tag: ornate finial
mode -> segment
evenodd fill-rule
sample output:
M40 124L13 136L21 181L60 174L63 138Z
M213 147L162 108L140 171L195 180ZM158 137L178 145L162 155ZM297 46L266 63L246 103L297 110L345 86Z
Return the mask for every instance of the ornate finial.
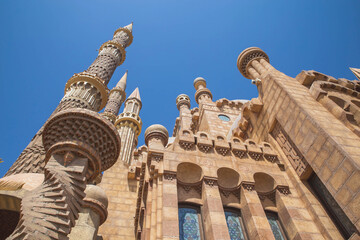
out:
M126 47L130 46L133 40L132 30L133 26L133 23L132 23L124 27L122 27L120 28L115 31L113 37L114 35L114 39L118 38L117 37L117 34L121 32L123 32L127 34L129 38L128 42L127 42L125 47Z
M352 67L349 68L356 77L359 81L360 79L360 69L354 68L350 68Z
M163 126L159 124L154 124L147 128L144 135L145 137L145 144L148 146L149 141L153 138L159 138L161 141L164 147L165 147L168 141L169 135L167 129Z
M141 103L140 93L139 92L139 88L137 87L131 94L128 99L134 98L140 101Z
M197 77L194 81L194 83L193 83L196 90L198 90L200 86L204 86L202 87L206 88L206 83L205 79L201 77Z
M246 49L242 52L240 54L238 57L237 62L237 66L242 75L246 78L250 79L251 77L249 74L248 70L252 61L257 60L263 59L269 62L269 58L266 53L259 48L257 47L251 47Z
M124 27L125 28L126 28L131 32L132 32L133 24L133 22L130 23L130 24Z
M180 94L176 99L176 103L178 110L180 110L180 106L184 105L188 106L189 109L190 107L190 99L188 95L184 94Z
M126 87L127 78L128 72L128 71L127 69L124 75L123 75L117 84L116 87L118 87L125 91Z

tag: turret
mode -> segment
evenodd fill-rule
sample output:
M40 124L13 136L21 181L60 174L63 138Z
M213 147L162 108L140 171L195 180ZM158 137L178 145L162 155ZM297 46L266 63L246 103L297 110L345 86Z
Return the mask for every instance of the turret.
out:
M190 109L190 97L185 94L180 94L176 99L176 103L177 107L180 112L180 129L183 130L188 130L189 132L191 125L192 117Z
M198 104L201 104L207 102L212 102L212 94L210 90L206 88L206 82L204 78L200 77L199 77L194 80L194 86L197 91L196 91L195 95L195 99Z
M132 153L137 144L137 139L141 132L142 123L141 119L139 115L142 105L138 87L136 88L125 102L124 111L116 118L115 125L118 130L119 134L121 138L121 148L120 159L124 162L130 165Z
M270 64L268 55L265 52L259 48L255 47L251 47L246 49L238 56L237 62L237 66L242 75L246 78L251 79L252 79L254 84L258 85L260 78L261 74L273 68Z
M119 110L126 97L125 88L126 90L127 72L128 74L127 70L126 72L122 77L115 87L110 91L109 98L108 102L102 115L113 123L115 123L116 118L117 114L118 116Z

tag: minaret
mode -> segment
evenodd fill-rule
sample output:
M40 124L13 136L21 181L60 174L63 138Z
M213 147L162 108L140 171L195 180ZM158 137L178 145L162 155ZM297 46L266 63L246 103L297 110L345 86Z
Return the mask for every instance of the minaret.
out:
M100 47L98 56L88 69L78 74L74 74L67 82L65 86L65 94L58 106L53 113L52 116L60 111L72 108L83 108L98 112L100 110L105 107L108 99L108 90L107 85L117 66L121 65L124 61L126 56L125 48L131 45L133 39L132 30L132 23L124 27L117 29L113 35L113 39L105 43ZM43 126L37 133L9 170L5 176L18 173L42 173L45 165L44 159L45 157L45 153L42 141Z
M195 79L193 84L194 84L195 89L197 90L195 94L195 99L196 101L199 105L208 102L212 102L212 95L211 91L207 88L206 87L206 82L204 78L200 77L199 77Z
M130 165L132 153L137 144L137 139L141 132L142 122L139 115L142 105L138 87L136 88L125 102L124 111L117 118L115 125L118 130L119 134L121 138L121 148L120 159L124 162Z
M117 84L110 92L108 101L104 111L102 115L113 123L115 123L116 118L117 114L118 116L119 110L126 97L126 93L125 93L128 70L125 73Z

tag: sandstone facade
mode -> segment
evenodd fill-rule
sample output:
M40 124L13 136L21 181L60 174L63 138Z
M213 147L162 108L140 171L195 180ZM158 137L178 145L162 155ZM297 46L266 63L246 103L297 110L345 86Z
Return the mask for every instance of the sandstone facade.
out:
M190 98L184 93L175 98L179 114L171 137L162 125L153 125L145 130L145 146L137 147L138 137L142 129L140 114L142 105L138 88L126 99L127 72L111 92L106 87L113 72L125 59L125 48L132 43L132 24L116 31L112 40L102 45L98 57L88 70L73 76L66 85L65 95L59 106L0 182L0 238L17 239L255 239L360 239L360 82L334 78L314 71L303 71L294 79L273 68L265 51L255 47L244 50L238 57L237 64L240 73L257 85L259 96L248 101L221 99L215 101L204 79L199 77L194 80L196 107L191 108ZM124 111L119 114L120 105L125 101ZM351 69L358 78L359 70ZM103 114L96 113L105 107Z

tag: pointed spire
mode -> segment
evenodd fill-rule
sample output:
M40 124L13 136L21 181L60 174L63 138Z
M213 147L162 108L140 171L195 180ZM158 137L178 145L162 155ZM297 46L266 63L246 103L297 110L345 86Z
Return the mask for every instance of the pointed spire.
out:
M141 102L140 93L139 92L139 88L137 87L131 94L128 99L132 98L136 98L137 99Z
M117 84L116 87L120 87L121 89L125 91L126 87L127 78L128 72L128 71L127 69L124 75L123 75Z
M357 78L359 81L360 79L360 69L354 68L350 68L350 69Z
M124 27L125 28L126 28L131 32L132 32L133 22L130 23L130 24Z

